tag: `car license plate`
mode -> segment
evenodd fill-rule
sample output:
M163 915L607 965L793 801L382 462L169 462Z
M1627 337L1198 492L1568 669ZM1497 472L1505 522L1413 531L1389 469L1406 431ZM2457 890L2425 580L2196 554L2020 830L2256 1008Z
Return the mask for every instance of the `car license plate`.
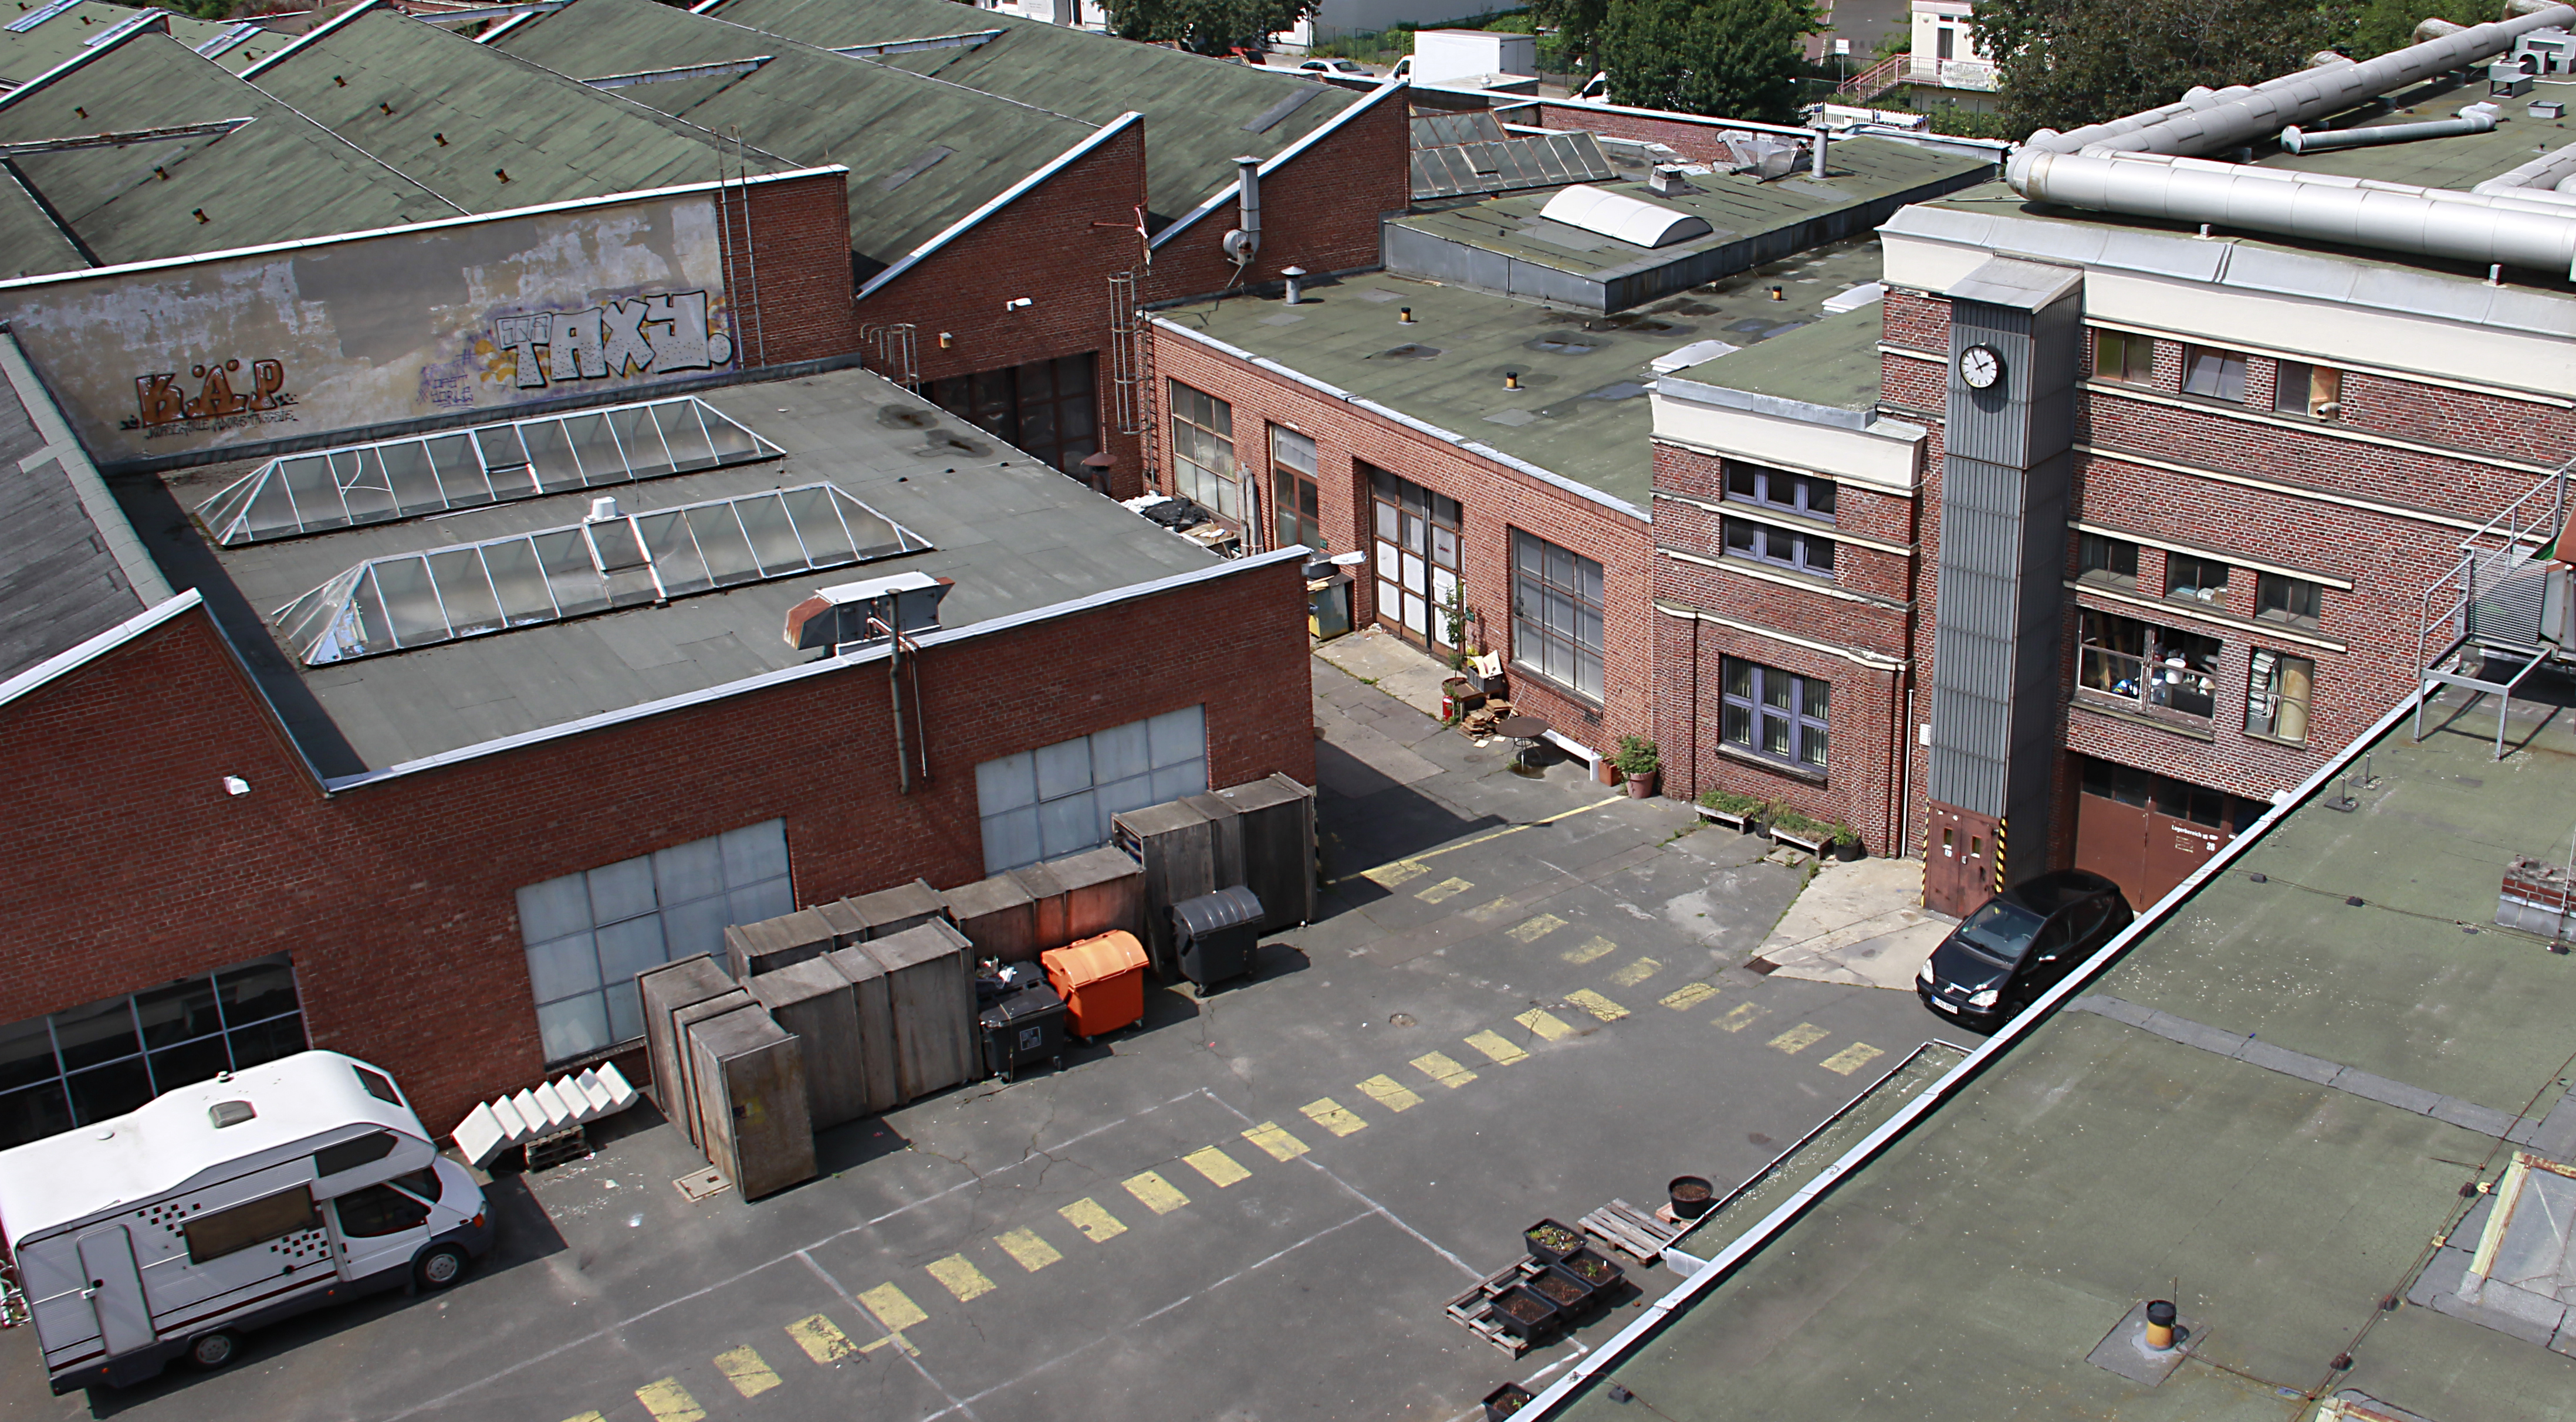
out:
M1955 1014L1960 1010L1948 1002L1936 998L1931 999L1932 1005L1946 1012Z

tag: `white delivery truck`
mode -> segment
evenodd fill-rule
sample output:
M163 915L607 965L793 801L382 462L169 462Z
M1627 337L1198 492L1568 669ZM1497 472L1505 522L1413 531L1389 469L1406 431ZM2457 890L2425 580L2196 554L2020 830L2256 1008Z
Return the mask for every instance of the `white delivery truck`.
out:
M54 1392L141 1381L181 1355L210 1370L231 1360L245 1331L308 1309L391 1286L444 1289L490 1246L493 1234L480 1188L460 1165L443 1158L387 1073L336 1052L308 1051L166 1093L130 1113L0 1152L0 1243L38 1336Z

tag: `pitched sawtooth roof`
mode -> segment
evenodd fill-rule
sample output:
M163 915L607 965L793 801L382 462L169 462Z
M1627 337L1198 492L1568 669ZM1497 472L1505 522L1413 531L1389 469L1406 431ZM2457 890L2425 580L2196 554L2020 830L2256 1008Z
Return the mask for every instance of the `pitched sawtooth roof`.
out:
M0 90L22 84L71 58L121 24L139 20L149 13L161 13L169 33L179 42L236 70L253 61L244 54L273 53L289 36L269 34L254 23L215 22L87 0L0 0ZM269 39L267 44L249 43L254 36Z
M938 0L718 0L706 14L831 49L998 29L990 41L887 54L881 62L1021 101L1099 126L1131 110L1145 114L1149 213L1157 229L1236 181L1235 156L1276 154L1369 97L1278 70L1238 64Z
M740 133L746 143L800 163L837 163L850 167L849 198L852 248L880 269L911 252L1097 131L1094 125L1001 97L645 0L579 0L576 4L513 27L493 40L493 46L583 81L632 79L611 92L722 134ZM941 0L969 21L981 15Z
M0 482L0 682L78 645L169 595L169 589L148 562L102 481L69 436L10 336L0 332L0 468L9 476Z

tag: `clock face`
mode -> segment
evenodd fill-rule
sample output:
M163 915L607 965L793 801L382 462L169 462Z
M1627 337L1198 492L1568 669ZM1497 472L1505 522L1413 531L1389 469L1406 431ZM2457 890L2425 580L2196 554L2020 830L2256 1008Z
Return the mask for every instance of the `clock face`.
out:
M1958 366L1962 378L1970 388L1984 390L1996 384L2002 373L2002 363L1998 354L1990 347L1980 344L1968 347L1960 356Z

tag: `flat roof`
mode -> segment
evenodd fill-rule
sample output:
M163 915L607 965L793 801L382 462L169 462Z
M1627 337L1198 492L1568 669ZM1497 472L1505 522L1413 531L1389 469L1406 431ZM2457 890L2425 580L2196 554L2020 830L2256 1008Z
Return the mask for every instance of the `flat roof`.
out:
M1644 509L1650 499L1652 414L1645 393L1653 361L1700 340L1750 347L1818 319L1822 301L1878 277L1875 240L1864 237L1820 248L1608 317L1383 272L1310 288L1294 310L1274 298L1236 297L1163 308L1156 316ZM1521 390L1505 389L1505 372L1521 372ZM1409 305L1416 323L1399 325L1397 311Z
M2362 761L2289 810L2056 1012L1706 1290L1629 1358L1604 1371L1666 1418L1844 1418L1885 1414L1981 1420L2031 1409L2088 1418L2309 1417L2313 1398L2376 1399L2390 1418L2548 1418L2576 1391L2576 1359L2524 1325L2466 1315L2439 1269L2475 1241L2486 1200L2523 1143L2564 1158L2576 1145L2576 1100L2566 1089L2576 964L2530 933L2496 928L2501 877L2517 854L2563 865L2576 775L2559 726L2576 686L2535 677L2515 699L2503 762L2492 758L2495 703L2446 692L2430 709L2420 745L2400 715ZM2129 1311L2169 1297L2192 1332L2187 1355L2162 1382L2138 1380ZM1614 1419L1634 1415L1596 1386L1557 1415Z
M1710 359L1679 372L1682 379L1768 396L1851 410L1874 410L1880 397L1882 364L1878 348L1882 330L1882 306L1872 303L1781 332L1753 347Z
M777 460L568 492L422 518L228 548L212 548L193 518L173 520L167 503L136 519L174 585L199 584L325 776L361 773L805 664L822 656L786 644L785 614L820 586L913 571L957 580L941 608L941 625L954 629L1212 566L1221 560L1037 460L871 373L856 369L699 391L698 398L786 450ZM362 560L580 523L594 497L613 496L630 513L826 481L932 543L929 550L361 659L308 668L279 649L274 614ZM265 460L175 470L129 500L166 493L188 512Z

